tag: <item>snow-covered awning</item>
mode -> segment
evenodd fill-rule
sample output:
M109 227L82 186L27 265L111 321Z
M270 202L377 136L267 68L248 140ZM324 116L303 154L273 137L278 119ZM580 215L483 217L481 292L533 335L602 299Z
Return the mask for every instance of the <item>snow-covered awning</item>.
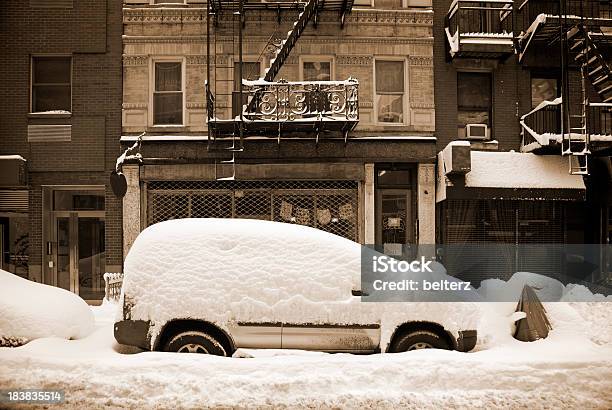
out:
M436 198L437 202L447 199L516 199L539 200L584 200L585 194L585 185L583 179L580 175L573 175L569 173L568 158L557 155L537 155L529 153L509 152L471 151L471 170L462 176L448 178L444 173L445 166L443 154L438 156L438 182Z

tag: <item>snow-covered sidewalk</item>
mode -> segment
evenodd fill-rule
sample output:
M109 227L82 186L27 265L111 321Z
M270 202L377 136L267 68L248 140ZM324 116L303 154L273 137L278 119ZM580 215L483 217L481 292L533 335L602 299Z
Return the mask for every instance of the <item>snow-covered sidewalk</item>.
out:
M611 303L583 303L578 310L567 303L546 304L555 328L547 339L531 343L522 343L509 338L492 347L471 353L431 350L423 350L399 354L383 354L367 356L302 352L249 351L255 358L223 358L204 355L151 352L138 353L117 345L112 334L113 304L94 308L97 328L88 338L70 341L57 338L38 339L18 348L0 348L0 387L11 388L63 389L66 393L65 408L179 408L272 406L277 407L354 407L388 408L400 406L411 408L485 408L497 407L516 408L612 408L612 343L609 338ZM582 331L572 330L583 318Z

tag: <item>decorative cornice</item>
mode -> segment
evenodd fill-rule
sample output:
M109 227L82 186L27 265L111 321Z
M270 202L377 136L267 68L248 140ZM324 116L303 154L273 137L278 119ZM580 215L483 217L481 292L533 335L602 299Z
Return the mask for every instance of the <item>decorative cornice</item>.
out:
M206 9L202 8L123 8L123 23L201 23L206 21Z
M206 36L184 36L180 35L174 36L133 36L123 35L123 43L193 43L206 44Z
M206 19L206 8L168 8L163 7L159 8L123 8L123 23L203 23ZM345 24L357 23L361 24L392 25L426 25L431 26L433 22L433 13L429 11L401 10L371 10L355 9L347 18ZM247 23L270 22L279 21L276 11L247 11ZM339 23L338 13L334 12L323 12L318 15L319 23ZM280 17L282 22L294 22L297 18L297 11L283 11ZM221 16L221 22L230 21L232 17L228 15Z
M361 44L365 43L380 44L392 44L399 45L404 44L427 45L433 44L433 38L429 37L416 38L412 37L344 37L340 39L330 36L303 36L299 39L300 44L319 44L333 42L340 44ZM123 43L194 43L205 44L206 36L133 36L123 35ZM250 37L243 40L246 43L266 43L268 39L261 37L258 38ZM217 39L217 43L230 43L234 41L231 37Z
M429 25L433 25L433 12L429 11L388 10L354 10L348 18L346 24L356 23L361 24L388 24Z
M196 102L187 102L186 104L186 108L191 109L205 109L206 107L206 103Z
M123 66L143 66L148 64L148 56L144 55L123 55Z
M133 110L146 109L148 105L147 103L124 103L123 102L122 107L124 110Z
M373 108L373 102L371 101L364 101L360 100L359 103L359 107L362 108Z
M430 103L412 103L414 104L410 104L411 109L412 108L421 109L434 109L435 107L435 105Z
M206 64L206 57L202 55L187 55L186 58L186 64L189 65L202 65Z
M433 66L433 57L431 56L409 56L408 60L408 64L412 66Z
M373 60L373 56L369 55L336 55L336 63L340 65L371 65Z

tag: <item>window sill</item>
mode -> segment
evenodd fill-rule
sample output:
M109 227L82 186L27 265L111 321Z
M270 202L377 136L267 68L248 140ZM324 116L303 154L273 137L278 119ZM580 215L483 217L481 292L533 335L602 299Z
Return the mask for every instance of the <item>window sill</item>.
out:
M63 112L49 111L47 112L35 112L29 113L27 114L27 118L32 119L70 119L73 113L69 112Z
M147 127L147 131L150 132L156 133L157 132L183 132L188 130L188 127L184 125L150 125Z

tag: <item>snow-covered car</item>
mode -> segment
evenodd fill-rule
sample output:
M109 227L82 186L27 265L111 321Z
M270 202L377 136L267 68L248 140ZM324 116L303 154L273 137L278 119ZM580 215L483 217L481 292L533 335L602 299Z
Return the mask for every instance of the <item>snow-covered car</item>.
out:
M216 219L180 219L152 225L140 233L126 258L121 303L114 329L115 338L120 343L152 350L207 353L229 357L237 348L278 348L360 353L399 352L424 348L454 349L467 352L475 346L478 310L474 303L394 302L363 302L359 296L360 284L361 245L344 238L305 226L258 220Z

